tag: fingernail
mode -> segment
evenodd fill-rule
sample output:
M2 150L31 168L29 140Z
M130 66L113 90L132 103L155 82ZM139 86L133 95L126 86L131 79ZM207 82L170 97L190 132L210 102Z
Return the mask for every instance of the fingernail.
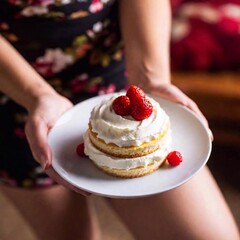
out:
M71 189L75 192L84 196L87 197L93 194L91 194L91 193L83 191L77 188L76 188Z
M47 161L44 166L44 170L48 170L51 166L51 164Z
M212 132L209 128L208 130L211 141L214 141L214 137Z
M93 194L89 193L86 193L78 192L78 193L83 195L84 197L88 197Z
M41 156L40 159L40 163L44 171L45 170L46 170L50 168L50 165L48 160L45 160L47 159L43 156Z

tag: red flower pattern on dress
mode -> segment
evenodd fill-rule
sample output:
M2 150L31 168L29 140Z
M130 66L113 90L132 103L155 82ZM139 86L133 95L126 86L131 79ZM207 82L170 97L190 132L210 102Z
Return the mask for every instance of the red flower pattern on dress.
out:
M77 76L72 80L71 80L69 84L70 88L74 94L81 92L84 88L87 83L89 78L88 74L82 74Z
M92 0L87 13L87 11L78 11L69 15L66 15L66 13L59 11L53 11L51 7L56 4L59 5L65 5L73 3L77 1L81 2L86 0L8 0L9 3L16 6L20 7L20 11L16 14L16 18L28 17L35 16L39 16L64 18L73 19L80 17L84 17L88 15L90 13L96 13L100 11L105 7L103 6L107 4L112 0Z
M46 49L44 56L38 57L34 63L32 63L32 65L42 76L46 77L50 77L57 73L61 72L64 69L69 65L71 65L74 61L74 60L73 56L63 51L62 49L58 48L56 49Z
M0 184L3 183L8 185L12 187L13 187L17 186L17 184L16 180L11 178L8 173L7 171L0 171Z
M99 13L109 3L113 3L113 0L96 0L92 1L80 0L6 0L6 4L8 4L13 11L9 11L9 18L5 19L4 14L0 16L0 34L14 45L24 56L30 63L56 91L72 100L78 101L83 92L87 96L97 95L99 91L102 93L109 93L114 91L121 86L120 83L117 87L113 84L108 85L109 80L105 72L109 71L111 62L119 61L122 64L122 58L120 40L117 24L115 19L104 12L103 13L101 20L87 26L86 32L79 32L74 28L73 34L69 38L63 45L60 37L58 43L45 41L41 42L41 38L32 38L26 43L27 37L26 32L17 31L13 26L12 21L24 21L29 22L33 19L40 22L46 20L55 24L66 21L70 24L75 20ZM0 164L0 183L27 188L38 188L50 186L54 184L53 180L47 178L40 166L34 166L33 161L31 168L25 168L24 165L31 161L31 154L25 149L28 149L24 128L27 115L24 109L14 106L6 119L13 119L13 122L9 122L9 126L7 126L12 133L7 142L16 141L16 149L14 159L0 159L0 163L5 162L5 160L10 164L6 167ZM89 63L89 59L93 50L101 51L100 56L94 66L90 66L92 70L79 68L79 73L77 70L77 64L82 61ZM22 157L23 168L15 174L11 172L13 166L11 160L18 159L18 148L25 152ZM5 107L7 102L12 102L6 96L0 93L0 110ZM73 4L72 10L62 5ZM80 2L84 2L82 8ZM5 5L0 4L0 8ZM115 35L110 35L113 31ZM83 71L89 72L87 75ZM26 35L26 39L22 36ZM71 72L72 68L75 71ZM73 80L69 79L70 76Z
M15 128L14 131L14 133L17 137L21 139L25 139L26 137L24 129L17 127L19 128Z
M96 13L102 10L103 8L103 2L102 4L101 0L92 0L92 2L89 8L89 11L92 13Z
M104 87L100 87L98 94L101 95L115 92L116 90L116 86L113 84L109 84L108 86Z

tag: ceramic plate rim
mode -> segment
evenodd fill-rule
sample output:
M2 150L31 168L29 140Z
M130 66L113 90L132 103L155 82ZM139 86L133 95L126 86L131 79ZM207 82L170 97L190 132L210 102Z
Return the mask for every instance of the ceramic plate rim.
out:
M190 175L183 180L178 183L161 190L152 192L147 192L141 193L141 192L133 194L122 194L106 193L95 190L91 190L80 185L73 181L71 177L67 177L65 170L61 169L61 166L59 166L57 160L53 157L52 161L52 165L55 171L65 180L70 183L74 186L78 188L100 196L106 197L117 198L134 198L138 197L149 196L164 192L180 186L188 181L200 171L207 162L210 156L212 148L212 142L208 133L208 129L206 127L200 119L195 113L184 106L180 104L172 102L168 100L158 97L150 95L153 98L159 102L164 102L170 106L173 106L181 109L193 119L198 122L206 136L205 136L208 141L206 144L208 149L206 153L205 158L202 162L198 169L196 170ZM98 96L88 99L77 104L72 108L64 113L59 119L55 125L51 130L49 134L48 139L50 145L52 149L51 139L53 135L56 128L64 117L75 111L79 106L86 104L86 105L96 100L107 98L112 96L114 94L107 94L103 96ZM140 179L146 178L144 177L138 178ZM94 168L96 166L91 166ZM115 176L111 178L116 178ZM166 110L168 109L163 109Z

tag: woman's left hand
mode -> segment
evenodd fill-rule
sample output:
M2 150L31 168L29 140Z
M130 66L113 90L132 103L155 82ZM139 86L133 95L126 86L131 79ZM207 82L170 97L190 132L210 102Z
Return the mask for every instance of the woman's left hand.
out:
M152 87L150 91L149 92L154 95L174 102L179 103L185 106L190 109L194 112L199 116L203 123L207 128L209 132L209 134L212 140L213 140L213 135L210 129L209 130L209 125L207 120L203 114L200 110L196 103L179 89L179 88L174 85L170 83L163 83L165 84L161 84L155 87Z

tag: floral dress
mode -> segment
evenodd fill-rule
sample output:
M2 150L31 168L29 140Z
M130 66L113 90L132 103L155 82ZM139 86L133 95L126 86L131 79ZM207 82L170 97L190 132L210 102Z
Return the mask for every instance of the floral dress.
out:
M103 94L121 90L126 87L125 66L121 38L118 25L117 3L113 0L0 0L0 34L12 44L35 69L55 90L75 103L95 95ZM27 188L52 186L54 182L46 176L41 167L34 161L25 136L24 130L27 114L25 110L0 92L0 183Z

